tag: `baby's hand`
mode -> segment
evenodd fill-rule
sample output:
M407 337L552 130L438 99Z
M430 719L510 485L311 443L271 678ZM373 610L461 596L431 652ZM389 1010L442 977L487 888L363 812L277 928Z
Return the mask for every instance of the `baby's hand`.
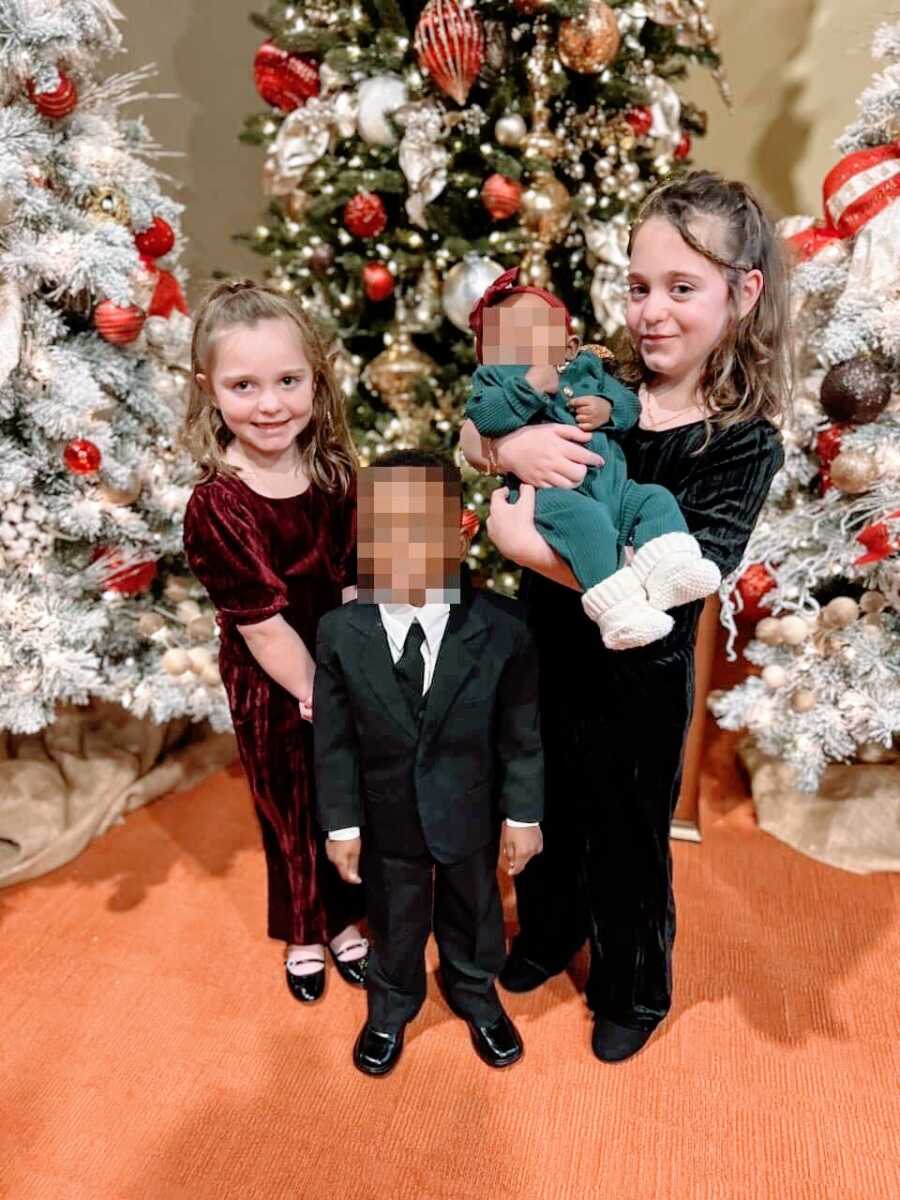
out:
M525 375L525 380L537 391L548 393L556 393L559 385L559 375L557 369L550 364L532 365Z
M573 398L569 404L570 409L574 412L577 426L585 430L596 430L609 423L612 413L612 406L609 400L593 395L586 395Z

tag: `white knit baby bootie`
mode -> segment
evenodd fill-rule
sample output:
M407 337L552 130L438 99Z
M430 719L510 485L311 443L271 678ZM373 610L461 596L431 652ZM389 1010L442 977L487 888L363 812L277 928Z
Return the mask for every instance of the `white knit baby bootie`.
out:
M721 574L716 564L702 556L700 545L691 534L680 532L672 532L653 539L637 550L631 565L646 591L648 601L655 608L665 610L703 598L715 592L721 584Z
M631 567L627 566L590 588L582 597L582 604L587 615L598 624L605 646L612 650L630 649L649 644L666 636L674 626L672 618L649 604L641 582Z

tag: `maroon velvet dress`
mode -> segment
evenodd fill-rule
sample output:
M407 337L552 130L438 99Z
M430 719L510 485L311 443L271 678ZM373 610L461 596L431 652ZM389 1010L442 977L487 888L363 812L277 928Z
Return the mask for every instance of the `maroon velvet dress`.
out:
M312 726L300 718L297 700L269 676L252 656L237 626L254 624L280 613L314 654L318 619L341 602L341 588L355 584L356 488L345 499L331 496L314 485L298 496L276 499L260 496L240 479L218 476L195 487L184 514L184 543L189 564L216 606L221 635L219 665L229 702L240 755L253 796L261 829L268 871L268 936L294 944L322 943L362 916L363 901L360 887L343 883L324 853L324 839L315 821Z

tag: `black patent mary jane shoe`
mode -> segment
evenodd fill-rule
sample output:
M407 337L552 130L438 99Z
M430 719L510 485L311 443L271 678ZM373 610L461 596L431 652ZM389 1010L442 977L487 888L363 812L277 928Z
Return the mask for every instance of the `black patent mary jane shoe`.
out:
M376 1077L388 1074L396 1065L400 1058L403 1048L404 1028L394 1033L377 1030L367 1022L363 1027L357 1039L353 1052L353 1062L355 1067L365 1074Z
M502 1013L494 1022L480 1023L470 1018L467 1022L474 1047L481 1060L493 1068L503 1068L512 1065L522 1057L524 1049L521 1037L507 1014Z
M301 976L294 974L285 967L286 980L288 988L291 994L297 1001L307 1004L315 1003L321 999L325 990L325 967L323 963L319 971Z
M364 989L366 985L366 981L368 962L368 953L364 954L360 957L350 960L343 960L329 947L329 951L337 971L345 982L352 986ZM338 954L362 946L368 949L367 939L361 938L345 945Z

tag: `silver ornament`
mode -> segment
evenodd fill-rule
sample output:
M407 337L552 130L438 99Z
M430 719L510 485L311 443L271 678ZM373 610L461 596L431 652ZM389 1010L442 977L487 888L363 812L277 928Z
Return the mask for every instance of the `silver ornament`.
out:
M518 147L526 135L527 127L523 117L517 113L507 113L496 121L494 128L494 135L498 144L505 147Z
M502 265L472 252L448 271L444 279L442 294L442 305L447 318L461 331L469 332L468 320L471 310L487 288L505 269Z
M602 179L611 175L614 169L613 164L609 158L602 157L597 159L594 165L594 173L597 178Z
M390 146L398 142L397 134L387 117L408 102L408 90L405 82L400 76L384 72L362 82L357 90L358 111L357 120L359 135L370 145Z

